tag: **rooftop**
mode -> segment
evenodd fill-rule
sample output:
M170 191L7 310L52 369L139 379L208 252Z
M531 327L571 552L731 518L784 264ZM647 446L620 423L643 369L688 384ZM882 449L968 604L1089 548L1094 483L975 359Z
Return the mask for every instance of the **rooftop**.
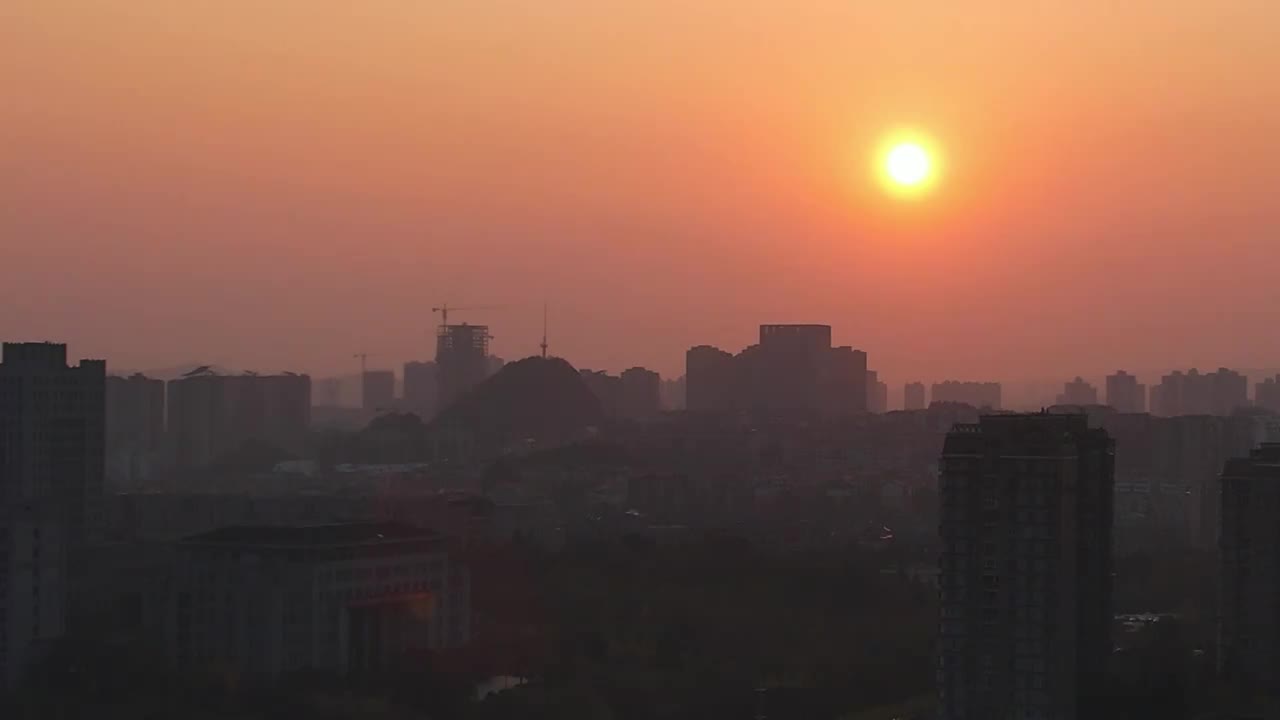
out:
M349 523L306 526L229 526L185 538L182 544L306 548L384 544L411 541L434 540L442 536L431 530L398 523Z

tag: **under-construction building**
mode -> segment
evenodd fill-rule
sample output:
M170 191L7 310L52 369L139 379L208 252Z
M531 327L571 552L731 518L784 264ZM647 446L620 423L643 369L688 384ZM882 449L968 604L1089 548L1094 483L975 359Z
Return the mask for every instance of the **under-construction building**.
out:
M462 323L455 325L444 324L438 327L436 358L439 408L445 408L463 394L486 378L489 373L488 344L491 337L487 326Z

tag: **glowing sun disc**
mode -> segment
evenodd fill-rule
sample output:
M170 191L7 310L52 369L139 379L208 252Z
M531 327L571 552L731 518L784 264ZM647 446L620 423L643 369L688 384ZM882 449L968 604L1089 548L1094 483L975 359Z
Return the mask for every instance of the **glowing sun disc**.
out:
M926 134L913 130L898 130L884 136L875 153L875 172L887 193L902 198L916 198L927 194L938 181L942 168L941 158L937 147Z
M917 143L906 142L895 145L889 152L885 160L886 171L891 179L896 183L906 186L916 186L927 180L931 170L932 163L926 150Z

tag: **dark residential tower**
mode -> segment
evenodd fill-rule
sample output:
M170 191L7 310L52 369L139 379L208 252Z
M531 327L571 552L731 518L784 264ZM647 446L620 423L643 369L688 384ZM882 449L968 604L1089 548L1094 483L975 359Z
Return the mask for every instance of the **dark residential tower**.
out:
M735 355L710 345L701 345L689 349L686 353L686 409L695 412L723 412L734 408L736 402Z
M1280 707L1280 590L1280 476L1280 443L1265 443L1248 457L1227 460L1221 478L1221 512L1219 596L1218 659L1220 673L1240 697L1264 697L1273 708Z
M391 409L395 403L395 376L393 370L367 370L362 373L362 408L368 413L385 411Z
M108 479L114 483L130 484L148 479L161 465L161 454L164 442L165 418L165 386L163 381L135 373L127 377L108 376L105 381L105 436Z
M888 412L888 385L878 379L878 372L870 370L865 373L866 381L866 410L871 413L882 414Z
M661 407L661 379L659 373L640 367L634 367L621 372L620 397L620 412L623 417L633 419L642 419L651 418L659 414Z
M1064 391L1057 398L1057 405L1098 405L1098 396L1097 389L1077 375L1072 381L1064 383Z
M1122 370L1106 377L1106 404L1112 407L1121 413L1141 413L1146 411L1146 386L1138 382L1136 377Z
M940 559L941 610L939 644L938 687L942 720L1012 718L1063 720L1090 717L1090 701L1100 695L1110 652L1111 545L1114 468L1113 442L1104 430L1090 429L1084 414L984 415L978 424L955 426L945 440L940 479L942 553Z
M909 410L922 410L927 408L925 385L921 382L909 382L904 387L904 409Z
M407 411L417 414L423 421L430 420L438 410L439 381L437 365L433 362L410 362L403 364L403 384L404 404Z
M0 361L0 689L16 684L38 648L61 636L65 624L68 586L79 581L88 566L86 551L100 540L105 458L105 361L83 359L78 366L67 366L65 345L49 343L5 343Z
M829 325L807 324L766 324L759 327L759 343L754 354L751 372L752 382L750 386L753 408L774 411L801 411L816 410L825 404L824 383L831 347L831 329Z
M840 346L830 349L824 395L827 399L826 410L836 415L859 414L867 411L869 404L868 384L864 381L867 374L867 353L848 346Z
M1280 374L1272 378L1267 378L1255 385L1254 405L1280 414Z

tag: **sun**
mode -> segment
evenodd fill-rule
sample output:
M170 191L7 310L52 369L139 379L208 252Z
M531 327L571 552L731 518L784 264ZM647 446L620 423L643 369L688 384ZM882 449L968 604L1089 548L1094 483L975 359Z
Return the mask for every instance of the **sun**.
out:
M886 135L878 147L875 160L876 172L887 192L899 197L915 198L927 193L937 181L940 173L940 155L934 142L924 133L912 130L900 130Z
M931 161L926 150L916 143L905 142L896 145L889 151L885 159L885 169L889 176L895 183L905 186L916 186L926 181L931 171Z

